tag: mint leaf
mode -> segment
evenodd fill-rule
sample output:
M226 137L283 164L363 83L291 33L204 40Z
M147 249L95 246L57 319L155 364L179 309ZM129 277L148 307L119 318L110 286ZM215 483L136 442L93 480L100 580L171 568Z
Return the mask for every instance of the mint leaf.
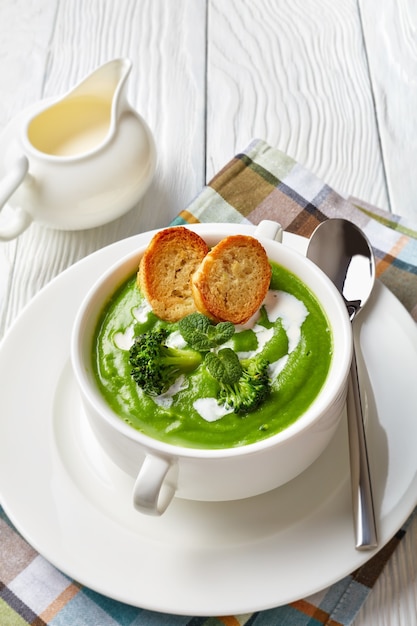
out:
M195 312L185 317L179 321L178 326L180 333L189 346L198 351L207 351L224 343L232 337L235 331L234 325L230 322L221 322L217 324L213 324L209 318L201 313Z

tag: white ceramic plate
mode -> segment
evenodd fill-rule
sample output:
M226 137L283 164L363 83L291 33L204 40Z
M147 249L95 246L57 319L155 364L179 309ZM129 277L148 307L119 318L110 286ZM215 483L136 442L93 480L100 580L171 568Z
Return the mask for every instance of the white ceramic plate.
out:
M355 570L374 554L355 550L351 512L348 455L345 421L323 456L309 469L286 486L252 499L223 503L203 503L175 500L165 515L154 519L135 512L130 505L131 479L115 467L100 451L84 419L69 360L69 345L72 322L84 293L105 267L150 238L150 233L129 238L99 251L68 269L42 290L25 309L3 341L0 351L1 408L0 427L0 494L2 506L23 536L46 558L71 577L101 593L130 604L162 612L195 615L239 614L278 606L312 594ZM358 319L357 329L368 372L360 374L366 383L368 439L381 547L392 537L412 511L417 501L417 456L414 449L417 438L417 330L411 317L387 289L377 282L370 304ZM301 250L305 248L305 240L285 234L284 242ZM251 226L225 226L229 232L252 232Z

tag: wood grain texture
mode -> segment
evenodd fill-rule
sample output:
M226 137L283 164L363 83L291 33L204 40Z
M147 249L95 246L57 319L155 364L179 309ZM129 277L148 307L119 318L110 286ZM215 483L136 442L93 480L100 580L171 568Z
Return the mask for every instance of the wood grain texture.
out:
M16 2L0 2L0 23L1 27L0 48L0 132L15 115L42 97L43 84L49 49L49 41L54 25L57 5L46 0L41 0L35 4L29 4L22 0L16 0ZM1 242L0 263L0 314L0 338L6 326L7 311L10 311L10 319L14 319L20 307L15 307L10 304L10 297L18 284L18 291L23 295L19 299L25 303L34 292L24 293L25 285L20 285L17 266L19 262L19 244L15 242L5 244Z
M415 165L417 153L416 135L417 125L417 4L412 0L382 0L378 5L378 11L371 3L361 0L360 4L366 48L369 64L382 150L382 157L385 168L390 205L393 212L411 217L416 217L417 180Z
M209 3L208 80L208 174L209 178L232 154L242 149L254 135L263 138L298 160L341 193L361 197L384 208L388 207L374 107L369 86L368 68L364 52L358 8L355 0L336 2L329 0L296 0L289 3L284 0L229 1L213 0Z
M1 31L0 44L0 130L19 112L38 100L42 97L44 77L48 59L50 38L53 31L58 3L44 0L34 3L29 3L24 0L16 0L12 2L4 1L0 2L0 27Z

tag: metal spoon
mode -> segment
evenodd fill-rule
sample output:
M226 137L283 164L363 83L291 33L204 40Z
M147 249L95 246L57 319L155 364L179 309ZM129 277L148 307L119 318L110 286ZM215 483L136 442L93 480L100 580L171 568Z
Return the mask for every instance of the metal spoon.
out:
M308 245L307 256L328 275L344 298L351 322L365 305L371 293L375 280L375 262L372 249L367 239L361 230L347 219L327 219L314 230ZM377 547L377 535L371 483L358 375L356 357L354 348L349 381L347 400L348 429L353 511L355 524L356 548L363 550Z

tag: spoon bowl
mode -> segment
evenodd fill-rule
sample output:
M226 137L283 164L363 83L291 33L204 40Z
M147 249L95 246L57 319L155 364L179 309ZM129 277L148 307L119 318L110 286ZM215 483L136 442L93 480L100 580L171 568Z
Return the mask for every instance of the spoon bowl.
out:
M375 280L375 262L371 246L361 230L353 223L344 219L335 218L327 220L319 225L313 233L310 239L306 256L323 270L336 286L344 298L351 320L355 317L368 300L373 288Z
M375 280L375 261L371 246L361 229L346 219L333 218L321 223L313 233L308 244L307 257L323 270L336 286L344 299L351 322L366 304L372 291ZM356 548L361 550L375 548L377 544L376 526L369 464L355 351L353 350L347 401L349 444L353 511L355 522Z

